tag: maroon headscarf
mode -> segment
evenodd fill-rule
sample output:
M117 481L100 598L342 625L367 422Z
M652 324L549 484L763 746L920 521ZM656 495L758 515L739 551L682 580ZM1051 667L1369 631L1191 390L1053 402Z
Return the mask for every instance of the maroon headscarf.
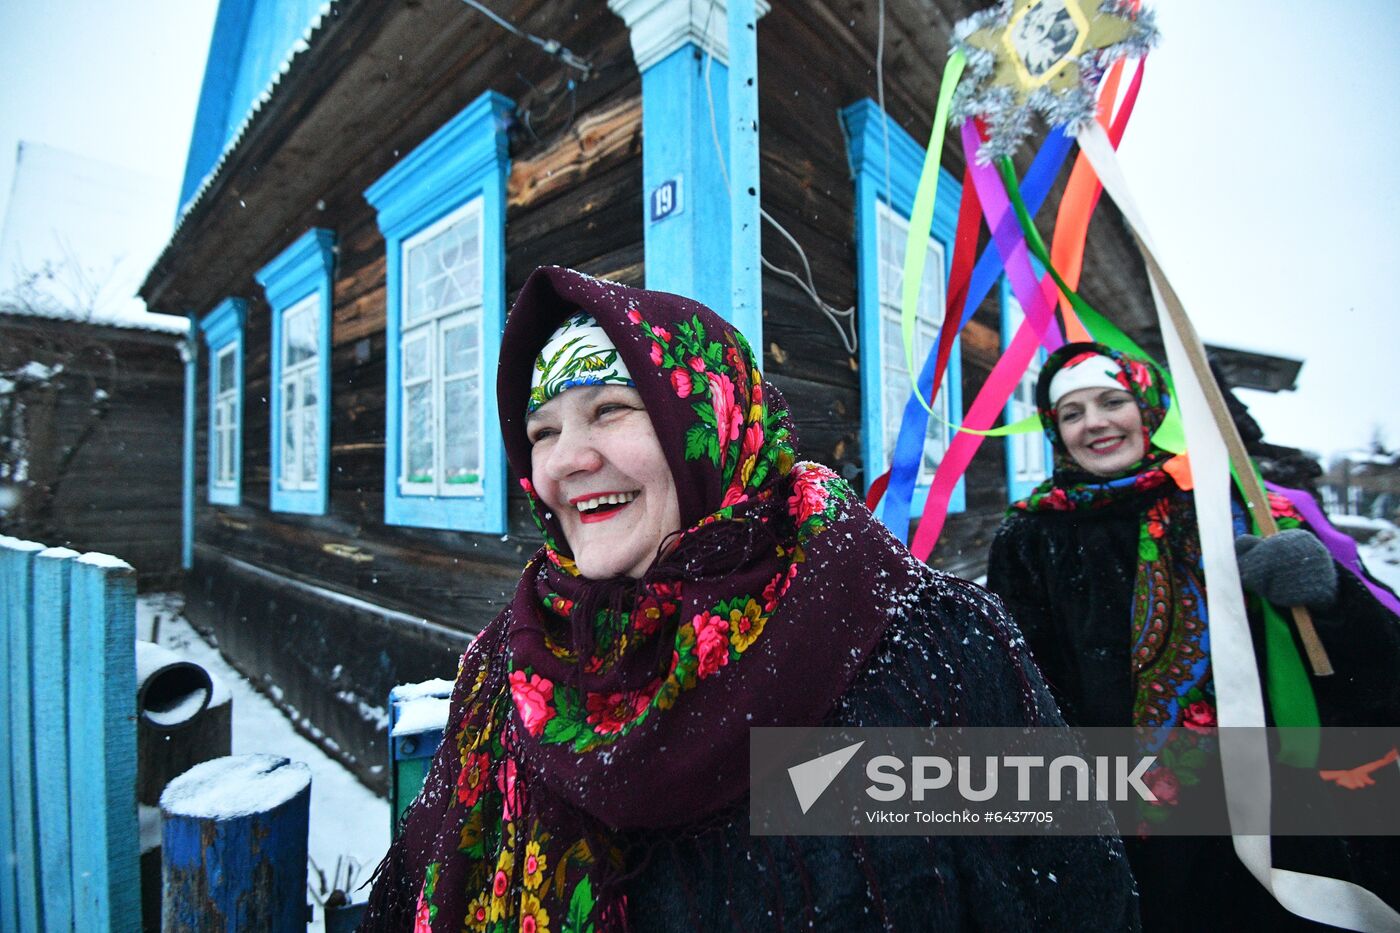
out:
M497 392L506 450L546 542L528 563L511 604L486 627L462 660L444 741L424 789L381 869L364 929L418 929L559 928L567 918L588 916L598 929L623 928L627 909L618 881L628 869L610 840L621 830L684 829L737 805L748 793L748 739L750 727L818 725L835 705L901 608L893 603L927 571L876 522L847 484L824 466L795 462L793 428L780 394L763 380L744 336L708 309L681 296L617 285L562 268L540 268L526 282L506 323ZM613 341L635 382L672 471L683 526L640 579L590 580L579 575L557 524L534 494L525 418L535 357L559 323L580 309L590 313ZM871 596L871 580L880 580L882 597Z

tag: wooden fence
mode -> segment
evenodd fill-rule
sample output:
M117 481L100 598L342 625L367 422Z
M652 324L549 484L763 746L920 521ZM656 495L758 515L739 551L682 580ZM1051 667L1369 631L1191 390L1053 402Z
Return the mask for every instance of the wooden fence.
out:
M140 929L139 845L136 807L135 574L129 565L106 555L77 553L0 536L0 785L0 855L14 854L0 860L0 933L79 929L115 933Z

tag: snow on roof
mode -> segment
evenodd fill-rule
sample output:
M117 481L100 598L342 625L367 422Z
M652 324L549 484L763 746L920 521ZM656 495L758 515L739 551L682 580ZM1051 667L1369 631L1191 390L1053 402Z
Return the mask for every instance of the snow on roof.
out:
M291 69L298 58L311 49L313 43L320 34L322 26L339 0L326 0L299 39L293 43L289 52L266 87L253 101L248 112L229 138L221 154L202 179L189 199L181 208L174 228L164 247L151 267L153 269L163 261L188 217L203 201L205 195L219 177L229 158L238 149L247 133L268 102L272 99L283 78Z
M9 306L0 306L0 314L21 317L33 317L57 320L68 320L84 324L176 334L188 334L189 324L187 318L141 310L130 310L118 313L90 313L54 307L48 308Z
M227 820L270 811L308 788L312 775L306 765L283 757L263 754L219 758L197 765L172 781L161 794L160 805L164 814L204 819Z

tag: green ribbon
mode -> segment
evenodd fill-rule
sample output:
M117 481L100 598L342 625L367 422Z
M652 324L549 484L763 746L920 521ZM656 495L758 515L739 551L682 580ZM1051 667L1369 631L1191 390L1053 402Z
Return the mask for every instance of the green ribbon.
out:
M917 187L909 224L904 259L901 304L901 325L906 364L911 385L918 385L914 360L914 344L916 328L917 304L927 252L927 240L931 231L938 188L941 160L952 97L966 65L965 53L955 48L949 58L942 77L931 133ZM914 392L920 403L932 415L930 403L922 397L922 392Z

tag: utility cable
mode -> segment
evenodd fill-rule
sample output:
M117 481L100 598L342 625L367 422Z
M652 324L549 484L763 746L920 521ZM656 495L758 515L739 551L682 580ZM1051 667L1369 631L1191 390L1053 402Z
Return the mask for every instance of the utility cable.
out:
M855 306L840 310L822 300L815 284L810 264L803 248L793 235L767 211L760 208L760 217L775 228L795 249L805 271L805 279L790 270L777 266L760 253L761 262L764 268L793 282L814 304L835 328L847 353L854 356L858 347L858 338L854 324ZM711 134L727 197L733 199L723 151L718 134L716 111L710 79L710 66L714 56L706 46L703 78L708 106ZM710 0L703 34L708 36L710 23L717 0ZM851 320L849 336L842 319Z
M566 65L580 71L587 77L593 70L590 62L581 58L554 39L545 39L524 30L492 11L478 0L462 0L468 5L482 13L503 28L515 35L528 40L536 45L547 54L559 60Z

